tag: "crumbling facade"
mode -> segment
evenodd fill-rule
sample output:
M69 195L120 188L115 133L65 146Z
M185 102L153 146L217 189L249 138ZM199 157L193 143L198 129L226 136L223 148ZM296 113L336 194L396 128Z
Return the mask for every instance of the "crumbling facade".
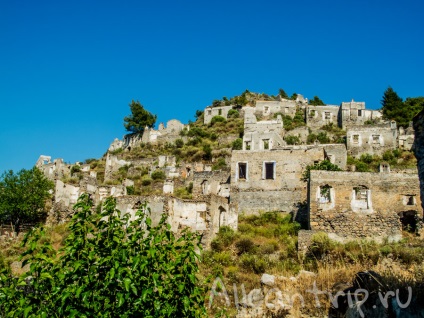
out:
M276 120L257 121L256 117L253 112L254 108L249 108L245 110L245 114L243 142L243 150L268 150L286 145L285 141L282 138L283 122L280 114Z
M402 228L415 231L422 216L423 210L419 203L419 182L416 174L392 173L364 173L337 171L311 171L310 177L308 201L310 225L311 230L327 232L332 239L343 241L351 239L371 239L379 241L386 239L390 241L399 241L402 236Z
M308 127L315 128L320 128L325 125L333 124L335 126L339 126L339 113L340 107L335 105L317 106L308 105L306 111L306 123Z
M385 152L389 150L393 150L397 148L397 130L395 122L370 126L352 126L346 130L346 143L348 154L354 157L359 157L363 154L379 155L380 157Z
M237 212L249 214L270 211L281 211L292 212L300 202L304 202L307 198L306 183L301 179L306 166L328 159L342 168L346 167L346 150L344 145L315 145L313 146L289 146L269 151L257 150L249 150L233 151L231 161L231 203Z

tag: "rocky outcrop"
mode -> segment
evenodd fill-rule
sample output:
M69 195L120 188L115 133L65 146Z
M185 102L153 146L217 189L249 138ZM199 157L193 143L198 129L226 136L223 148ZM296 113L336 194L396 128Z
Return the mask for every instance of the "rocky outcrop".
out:
M417 159L417 162L420 182L420 186L421 204L424 209L424 204L423 200L424 196L424 110L418 114L414 117L413 122L413 126L415 133L415 138L413 148L414 153Z

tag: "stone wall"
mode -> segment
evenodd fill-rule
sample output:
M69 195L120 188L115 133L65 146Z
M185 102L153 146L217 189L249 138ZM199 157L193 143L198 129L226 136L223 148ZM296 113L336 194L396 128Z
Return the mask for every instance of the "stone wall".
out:
M54 159L53 163L50 156L41 155L37 161L35 165L38 169L40 169L43 173L48 179L53 180L63 178L70 175L71 167L72 165L65 163L63 159Z
M211 171L193 172L193 196L208 195L212 194L225 197L229 197L229 190L228 192L230 181L230 173L227 171L217 170L219 171Z
M365 110L365 102L356 102L352 100L351 102L342 102L341 107L340 105L339 126L345 129L354 126L360 125L364 125L365 122L369 120L380 120L382 116L382 112L375 110Z
M286 145L285 141L281 137L283 129L283 124L281 116L279 114L276 120L257 121L252 108L245 111L244 122L243 150L268 150Z
M417 159L418 171L420 183L421 205L424 210L424 111L422 111L414 117L413 122L413 127L415 131L415 139L414 143L413 148L414 153Z
M339 163L342 168L346 165L346 151L344 145L315 145L313 146L288 146L282 149L267 151L233 151L231 165L231 202L238 213L257 213L261 211L281 211L290 212L294 210L299 202L306 201L307 197L306 184L302 179L302 175L307 165L311 165L320 161L326 159L325 148L333 155L333 161Z
M319 128L325 125L329 124L333 124L334 126L338 126L339 106L332 105L320 106L314 106L308 105L306 112L306 123L308 127L315 128Z
M348 154L355 157L359 157L363 154L367 153L373 155L377 155L381 156L385 151L396 149L397 145L397 134L396 123L392 122L387 124L368 126L352 126L347 129L346 137L346 141Z
M227 118L227 117L229 110L230 110L236 107L235 105L231 105L229 106L221 106L215 107L209 106L205 108L204 113L204 124L209 124L214 116L221 116L225 118Z
M256 101L255 110L255 114L266 117L274 114L279 113L293 117L296 112L297 103L293 100L282 99L279 101Z
M352 238L368 238L382 241L386 237L393 240L399 240L401 236L401 226L400 217L418 215L421 219L423 211L417 202L419 191L419 182L416 174L376 173L339 172L329 171L311 171L308 195L310 226L311 230L318 230L327 232L331 238L342 240Z

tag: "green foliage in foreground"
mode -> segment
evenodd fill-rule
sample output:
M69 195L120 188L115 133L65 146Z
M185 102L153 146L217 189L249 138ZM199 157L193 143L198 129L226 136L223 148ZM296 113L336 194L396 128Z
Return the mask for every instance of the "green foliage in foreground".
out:
M205 313L203 302L204 291L199 287L196 275L198 270L196 250L200 247L199 236L184 230L179 238L175 237L164 216L158 226L152 226L152 221L144 211L149 211L145 204L136 214L137 220L130 221L130 214L122 214L116 207L116 201L112 198L106 199L101 214L93 214L91 201L87 195L83 195L74 208L75 212L69 227L71 231L59 255L52 247L41 228L27 235L24 241L27 248L23 255L25 259L24 263L30 263L30 271L19 278L13 277L4 270L0 274L0 317L203 317Z

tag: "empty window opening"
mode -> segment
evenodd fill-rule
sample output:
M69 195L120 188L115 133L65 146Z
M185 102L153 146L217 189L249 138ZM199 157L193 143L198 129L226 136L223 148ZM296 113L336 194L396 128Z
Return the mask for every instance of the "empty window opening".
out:
M312 117L310 118L315 117L315 110L310 110L309 115L309 117Z
M139 201L138 201L133 205L132 209L135 210L139 210L142 205L143 204Z
M268 147L270 146L269 139L264 139L263 142L263 149L267 150L271 148Z
M266 106L264 108L264 113L268 113L270 109L268 108L270 107Z
M325 185L320 187L320 194L319 203L330 203L331 201L331 189L332 187L328 185Z
M325 112L325 119L331 119L331 113L329 112Z
M358 117L361 117L362 115L362 110L358 110Z
M373 135L372 138L373 144L380 144L380 135Z
M408 196L404 196L404 200L403 200L405 204L405 205L414 206L416 205L416 200L415 196L411 195L406 195Z
M198 220L199 218L204 220L205 222L206 220L206 211L198 211Z
M274 179L274 163L272 162L266 162L265 165L265 179Z
M359 186L354 188L355 192L355 196L356 200L363 201L367 202L368 198L368 188L367 188L363 186Z
M357 143L355 144L359 143L359 135L353 135L353 143Z
M222 115L222 109L219 109L218 111L218 115Z
M418 219L417 212L415 211L405 211L399 213L400 220L402 225L402 230L407 232L414 233L416 232L417 228Z
M238 169L239 175L239 179L247 179L247 163L238 163Z
M226 209L221 206L219 208L219 227L223 226L227 224L227 220Z
M212 115L212 111L210 110L208 110L208 115Z
M246 141L245 144L245 149L247 150L251 150L251 142L250 141Z

